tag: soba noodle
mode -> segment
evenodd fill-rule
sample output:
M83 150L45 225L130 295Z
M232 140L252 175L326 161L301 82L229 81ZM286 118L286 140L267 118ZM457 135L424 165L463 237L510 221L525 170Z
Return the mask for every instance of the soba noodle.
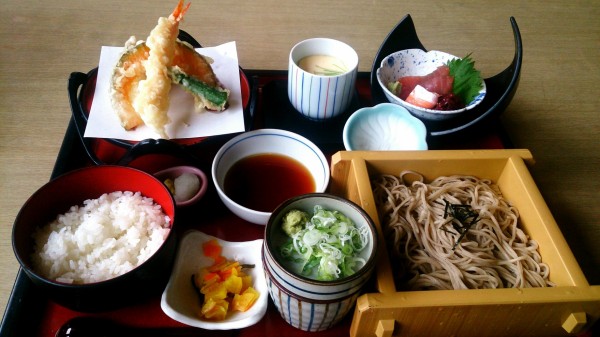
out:
M399 272L405 271L409 274L398 277L409 277L408 286L412 289L460 289L544 287L553 285L549 280L549 267L541 261L537 243L529 238L518 225L519 211L507 202L501 195L498 187L488 180L483 180L470 176L453 176L439 177L427 185L420 174L406 170L398 176L382 175L374 178L372 182L374 195L386 237L392 250L392 262L401 264L394 269ZM447 204L470 208L478 217L468 229L464 227L464 236L456 229L462 229L455 218L447 215ZM411 184L405 181L409 176L417 177Z

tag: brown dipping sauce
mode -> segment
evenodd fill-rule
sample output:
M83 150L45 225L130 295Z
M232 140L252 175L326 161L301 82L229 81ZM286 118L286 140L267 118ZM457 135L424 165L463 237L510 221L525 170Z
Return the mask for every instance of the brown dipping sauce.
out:
M258 154L241 159L232 166L227 173L224 180L224 191L235 202L249 209L265 212L271 212L281 203L289 198L303 194L314 192L316 187L313 177L306 167L295 159L284 155L274 154Z

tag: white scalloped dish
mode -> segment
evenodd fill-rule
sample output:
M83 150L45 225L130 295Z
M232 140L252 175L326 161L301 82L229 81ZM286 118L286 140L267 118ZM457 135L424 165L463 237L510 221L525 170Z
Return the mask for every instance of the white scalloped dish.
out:
M263 239L244 242L230 242L219 239L199 231L187 232L181 242L173 271L170 279L162 295L161 302L161 307L165 314L175 320L190 326L206 329L221 330L238 329L253 325L262 319L266 312L268 301L268 292L264 275L261 255ZM261 295L251 308L245 312L229 312L225 320L217 321L204 320L197 316L201 304L198 295L193 287L191 279L193 274L198 272L202 268L212 264L213 260L203 255L202 248L203 243L214 238L217 239L222 248L222 255L228 259L238 261L244 264L255 264L254 268L247 271L253 278L253 286Z
M345 125L343 131L343 141L346 151L352 151L421 150L427 150L427 131L423 122L409 113L409 111L402 106L390 103L381 103L373 107L367 107L359 109L350 116Z

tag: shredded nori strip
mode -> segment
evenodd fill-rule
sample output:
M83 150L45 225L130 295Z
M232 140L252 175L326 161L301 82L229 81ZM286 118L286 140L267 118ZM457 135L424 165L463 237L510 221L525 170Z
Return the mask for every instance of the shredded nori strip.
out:
M453 251L463 239L467 233L470 228L479 221L478 214L477 212L473 211L470 205L452 204L444 199L445 204L444 215L444 219L446 219L450 216L452 219L450 222L453 228L459 236L452 248ZM442 230L454 234L453 232L442 228Z

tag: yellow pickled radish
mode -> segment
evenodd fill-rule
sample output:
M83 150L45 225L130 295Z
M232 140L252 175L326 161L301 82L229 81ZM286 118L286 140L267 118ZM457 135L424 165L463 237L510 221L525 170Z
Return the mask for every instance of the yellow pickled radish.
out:
M233 311L244 312L250 309L260 296L260 293L252 287L252 277L244 272L241 264L237 261L228 260L221 255L221 248L216 240L207 241L203 246L204 255L213 259L214 261L213 265L201 269L193 278L195 285L204 297L202 305L198 315L202 318L212 320L222 320L226 318L228 312Z
M252 287L248 287L243 293L239 294L235 294L231 304L231 308L232 310L244 312L251 308L251 306L255 303L259 296L259 293Z

